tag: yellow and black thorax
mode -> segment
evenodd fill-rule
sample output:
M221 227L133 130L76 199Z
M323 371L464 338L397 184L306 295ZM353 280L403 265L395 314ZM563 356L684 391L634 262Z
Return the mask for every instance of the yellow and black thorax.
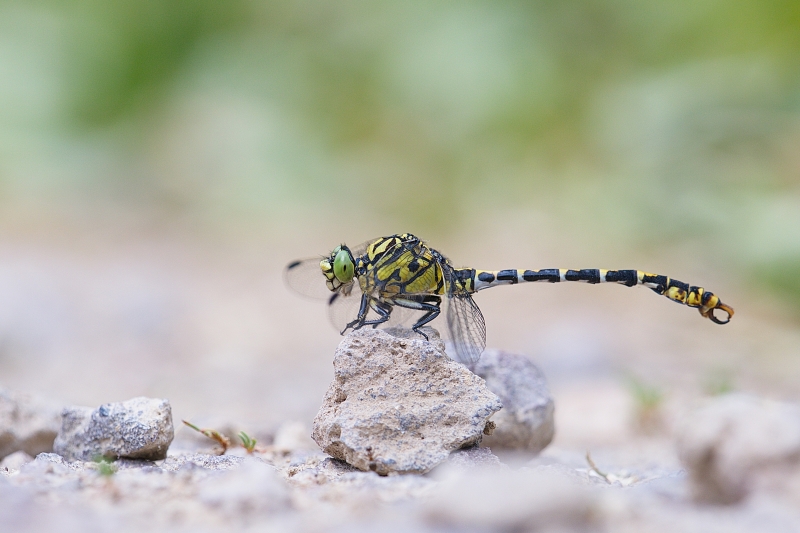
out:
M419 238L407 233L380 238L368 244L363 255L356 258L356 274L362 290L366 294L379 294L382 298L391 299L398 295L411 294L446 295L452 288L471 291L474 269L454 269L447 258L427 246Z

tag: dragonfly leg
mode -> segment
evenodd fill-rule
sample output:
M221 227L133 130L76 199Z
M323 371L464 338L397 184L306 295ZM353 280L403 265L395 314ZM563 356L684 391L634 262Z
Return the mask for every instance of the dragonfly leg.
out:
M413 299L397 298L393 299L392 303L402 307L413 309L426 311L424 315L411 327L413 331L421 335L427 340L429 340L427 335L419 330L421 327L435 319L440 314L441 310L440 306L441 300L440 296L430 295L426 295L417 300Z
M388 320L392 311L392 307L390 304L371 298L370 299L365 293L362 297L361 306L357 318L349 323L341 333L342 335L349 329L357 330L365 326L371 325L374 328ZM369 309L373 309L379 316L377 319L369 320L365 320Z
M392 309L392 305L374 299L370 301L370 308L374 310L379 316L379 318L362 322L362 326L366 325L370 325L374 328L383 323L389 320Z
M359 329L364 326L369 308L369 298L366 294L362 294L362 296L359 311L356 319L348 323L345 327L340 334L344 335L347 330L353 328L351 329L355 330Z

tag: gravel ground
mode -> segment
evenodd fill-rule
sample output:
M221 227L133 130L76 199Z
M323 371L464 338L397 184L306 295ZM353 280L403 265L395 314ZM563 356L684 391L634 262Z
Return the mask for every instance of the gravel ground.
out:
M692 412L715 395L734 389L762 398L792 402L800 398L800 335L795 325L780 318L780 307L724 282L709 284L738 310L731 325L719 328L642 290L607 287L519 287L489 291L476 297L487 319L489 347L525 354L542 367L555 403L555 439L541 455L492 450L500 462L477 467L475 458L436 468L431 474L382 477L327 458L310 439L310 426L333 376L332 357L340 338L328 325L323 307L294 297L282 284L280 272L286 261L330 248L321 236L298 235L292 242L265 241L249 237L225 243L137 231L89 233L68 230L2 237L0 246L0 387L45 398L48 404L95 406L142 396L170 399L175 422L184 419L233 434L244 429L264 447L245 460L241 447L217 458L210 444L181 426L166 460L149 463L121 462L114 474L93 463L66 463L54 455L40 455L33 461L19 456L0 475L0 521L8 531L140 531L144 526L173 531L263 530L288 531L455 531L796 531L800 525L800 488L791 469L753 481L746 497L730 505L696 503L690 477L679 457L676 443ZM517 266L519 254L505 253L501 241L490 243L491 267ZM536 265L559 266L559 256L546 246ZM469 258L475 247L454 243L452 257ZM698 282L716 278L706 272Z

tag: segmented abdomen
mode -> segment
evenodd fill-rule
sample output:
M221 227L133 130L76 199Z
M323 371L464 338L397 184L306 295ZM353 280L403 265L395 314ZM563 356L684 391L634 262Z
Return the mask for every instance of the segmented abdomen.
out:
M691 285L665 276L634 270L583 269L579 270L559 269L526 270L508 269L499 271L474 271L471 287L472 292L496 286L526 282L545 282L579 281L593 284L611 282L628 286L643 285L676 302L699 309L701 315L719 324L726 324L734 314L733 308L722 303L719 297L701 287ZM719 319L712 313L717 308L727 313L728 317L724 320Z

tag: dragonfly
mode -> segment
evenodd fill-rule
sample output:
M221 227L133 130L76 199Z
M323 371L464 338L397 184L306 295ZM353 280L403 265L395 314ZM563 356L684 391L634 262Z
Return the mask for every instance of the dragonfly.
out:
M496 271L456 268L447 257L410 232L373 239L353 248L341 243L326 256L294 261L285 266L284 275L287 285L303 296L327 299L330 318L341 334L367 326L391 325L408 319L406 311L416 312L418 318L410 328L427 340L428 336L421 328L440 316L444 303L447 328L456 359L470 368L478 361L486 345L486 331L484 317L471 296L478 291L498 286L532 282L550 282L615 283L630 287L642 285L673 301L699 310L701 315L717 324L728 324L734 313L733 308L725 304L713 292L665 276L636 270L573 269L507 269ZM715 311L726 313L723 317L715 315Z

